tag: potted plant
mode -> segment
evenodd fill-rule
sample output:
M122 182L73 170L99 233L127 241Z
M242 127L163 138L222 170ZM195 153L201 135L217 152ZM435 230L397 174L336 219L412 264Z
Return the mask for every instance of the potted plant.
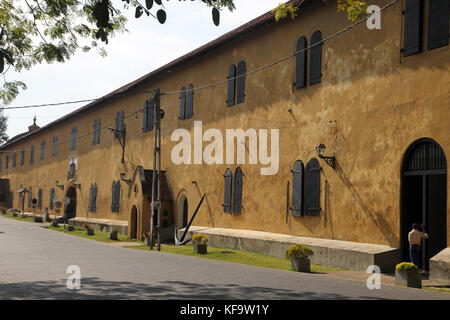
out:
M418 267L412 263L408 262L403 262L396 265L395 274L395 279L396 285L408 287L418 288L422 288L421 278Z
M94 235L94 230L91 225L87 224L85 224L84 227L86 230L86 234L90 236Z
M112 230L109 234L109 239L114 240L118 240L118 231L116 230Z
M36 216L34 218L34 222L38 223L42 223L43 222L42 217Z
M313 250L306 246L300 244L296 244L289 247L286 253L286 258L291 259L291 265L294 271L301 272L310 272L310 261L309 256L314 255Z
M68 225L68 231L70 232L75 231L75 227L72 225Z
M194 245L194 252L198 253L199 254L207 254L207 247L208 237L202 234L196 234L192 237L192 241Z
M58 228L59 227L58 222L55 218L52 222L51 226L55 228Z

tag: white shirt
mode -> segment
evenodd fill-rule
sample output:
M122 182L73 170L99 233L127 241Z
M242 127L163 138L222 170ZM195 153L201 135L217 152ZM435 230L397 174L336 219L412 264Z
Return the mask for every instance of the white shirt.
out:
M412 245L421 245L421 239L424 238L428 238L428 234L426 233L421 232L416 229L413 229L410 233L409 231L408 237L409 243Z

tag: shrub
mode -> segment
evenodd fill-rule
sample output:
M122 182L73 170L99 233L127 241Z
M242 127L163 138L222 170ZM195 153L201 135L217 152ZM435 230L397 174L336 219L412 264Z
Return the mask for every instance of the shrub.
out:
M396 265L396 270L399 271L418 271L418 267L412 263L408 262L403 262Z
M208 237L202 234L195 234L192 238L192 242L195 244L206 244L208 241L209 240Z
M306 258L314 254L312 249L306 246L298 244L290 246L286 252L286 258L290 259L301 258Z

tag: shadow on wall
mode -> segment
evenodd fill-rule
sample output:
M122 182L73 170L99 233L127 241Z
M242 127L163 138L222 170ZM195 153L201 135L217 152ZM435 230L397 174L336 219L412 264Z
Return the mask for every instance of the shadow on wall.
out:
M352 195L357 204L361 207L363 211L372 221L376 225L380 231L381 235L386 239L390 246L395 247L399 247L399 239L398 237L390 225L384 218L381 214L369 208L365 203L358 192L350 181L337 160L335 164L335 169L343 183L348 189Z
M40 281L0 284L0 300L26 299L31 300L51 299L66 300L81 300L85 299L114 300L124 299L128 300L169 299L190 299L194 300L201 299L210 299L233 300L238 298L242 300L255 299L267 299L271 300L286 299L314 299L318 300L329 299L348 299L348 296L334 293L321 293L308 291L302 292L297 292L290 290L251 286L240 286L235 284L193 283L182 281L168 281L152 284L138 283L123 281L104 281L97 278L83 278L81 282L81 289L67 290L65 278L59 281ZM360 297L364 299L374 299L374 297Z

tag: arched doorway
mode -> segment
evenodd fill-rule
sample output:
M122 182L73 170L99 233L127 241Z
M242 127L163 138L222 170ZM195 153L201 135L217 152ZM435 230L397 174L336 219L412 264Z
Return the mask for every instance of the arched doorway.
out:
M137 210L136 206L133 206L132 209L130 219L130 239L137 239L137 228L138 224L137 215Z
M403 261L409 261L409 251L408 234L411 229L413 223L424 224L426 230L429 235L429 239L422 239L422 265L425 270L429 270L429 259L445 248L447 247L447 163L445 155L438 143L431 139L425 138L415 142L410 146L405 154L402 167L401 202L401 245Z
M76 217L76 189L74 186L70 186L67 191L65 196L70 199L70 202L66 205L65 210L65 211L67 214L67 219L71 219Z

